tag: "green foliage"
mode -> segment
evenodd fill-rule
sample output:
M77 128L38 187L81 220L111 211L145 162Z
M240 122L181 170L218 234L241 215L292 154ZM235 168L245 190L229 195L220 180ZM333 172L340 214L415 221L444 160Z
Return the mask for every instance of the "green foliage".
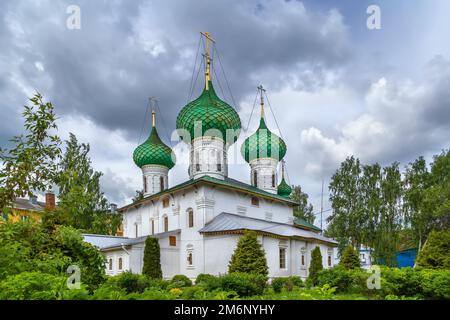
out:
M267 276L259 274L243 273L239 273L235 272L221 276L220 279L221 285L221 289L225 291L235 291L240 297L244 297L249 296L262 294L267 285Z
M148 237L146 238L145 245L143 263L143 268L142 273L150 277L150 278L161 279L162 277L162 272L160 260L160 248L158 238Z
M439 231L433 231L430 233L426 243L422 249L419 253L417 259L417 265L426 268L441 268L450 269L450 229Z
M371 274L361 269L347 269L342 266L335 266L337 267L321 270L318 274L318 286L323 286L327 284L331 287L335 287L337 292L356 293L363 293L365 294L370 292L367 288L367 279Z
M291 200L292 200L298 203L298 205L294 207L294 216L300 218L301 218L308 222L312 224L314 224L315 216L313 212L313 208L312 204L308 203L308 194L304 193L301 188L302 187L298 185L293 187L293 190L290 196Z
M187 276L183 275L179 274L181 275L175 275L171 280L171 286L174 287L180 288L183 287L188 287L192 286L192 282Z
M71 133L68 141L66 141L66 147L65 152L60 164L61 169L57 178L57 184L59 188L59 200L58 210L61 215L65 215L71 226L89 233L104 234L114 234L121 222L122 218L120 214L113 214L109 213L109 204L100 188L100 180L102 173L93 170L91 161L89 157L90 146L87 144L79 143L76 137Z
M279 293L284 289L287 291L291 291L296 287L301 287L305 286L301 278L297 276L292 276L288 277L279 277L272 279L271 285L274 291L274 292Z
M3 165L0 171L0 209L8 207L16 197L32 196L35 191L46 191L54 182L57 171L57 159L59 159L61 153L59 137L51 133L57 130L56 119L53 105L49 102L43 102L41 94L37 93L30 100L32 106L25 106L24 113L23 111L25 135L15 136L9 141L14 145L10 150L0 149L0 161Z
M55 275L38 272L23 272L19 274L10 276L0 283L0 300L59 300L64 299L66 300L75 299L79 300L88 298L88 291L82 287L79 289L69 289L66 284L67 277L59 275Z
M317 283L317 276L319 271L323 269L322 261L322 257L321 253L320 248L321 247L317 246L312 250L311 255L311 261L309 269L309 275L307 279L308 284L314 287Z
M259 274L267 277L268 271L267 263L264 250L261 245L257 240L257 236L255 232L246 232L239 240L236 248L231 258L228 269L229 273L238 272Z
M43 225L35 223L31 221L23 221L15 223L5 222L0 225L0 281L11 275L34 271L55 275L64 275L67 279L68 275L66 273L67 267L71 265L76 265L80 268L81 274L81 281L88 286L90 290L94 289L104 281L104 259L100 252L94 247L88 243L84 242L79 232L70 227L61 226L53 230L46 229Z
M148 278L144 275L134 274L129 271L126 271L116 276L108 278L108 283L112 286L117 288L124 289L127 294L132 293L142 293L149 285Z
M212 291L217 289L221 287L221 279L218 277L208 274L199 274L196 279L196 285L200 286L204 288L208 291Z
M340 261L340 265L347 269L352 269L359 268L361 267L358 252L351 246L347 246L343 253Z

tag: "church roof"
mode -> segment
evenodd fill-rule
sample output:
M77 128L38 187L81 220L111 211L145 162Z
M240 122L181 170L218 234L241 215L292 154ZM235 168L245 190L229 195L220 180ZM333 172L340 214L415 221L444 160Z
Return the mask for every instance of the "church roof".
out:
M294 225L297 225L301 227L305 227L313 230L320 231L321 231L321 229L313 224L310 223L303 219L298 217L294 217Z
M118 209L118 211L122 211L144 203L170 193L191 187L197 184L204 183L229 188L235 191L239 191L244 193L248 193L266 199L278 201L290 205L296 205L298 204L290 199L263 190L251 185L239 181L228 177L224 179L219 179L205 175L196 179L188 180L180 184L153 195L148 196L140 200L130 204Z
M331 244L336 245L337 241L323 236L315 232L308 230L298 228L291 224L269 221L261 219L244 216L223 212L214 218L202 228L198 232L205 234L230 233L241 233L246 230L255 231L266 235L284 238L298 238L308 240L314 240Z

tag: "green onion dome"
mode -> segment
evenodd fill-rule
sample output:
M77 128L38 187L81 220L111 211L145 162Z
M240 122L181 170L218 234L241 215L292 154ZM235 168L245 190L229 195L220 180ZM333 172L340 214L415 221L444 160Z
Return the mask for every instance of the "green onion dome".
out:
M232 107L218 97L214 89L211 81L209 81L207 87L198 98L188 103L179 113L176 122L176 127L181 138L183 139L183 130L186 130L190 135L191 141L199 135L204 136L206 132L208 136L218 136L224 140L226 140L227 136L226 132L230 129L235 130L235 134L233 143L236 141L239 135L241 127L241 122L238 114L233 107ZM201 122L201 131L198 123L195 128L195 122ZM196 137L195 132L198 132ZM205 131L210 130L208 133Z
M283 159L287 151L287 147L284 141L279 137L273 133L268 129L263 116L261 117L260 124L258 130L252 135L245 140L241 147L241 152L245 160L249 162L255 159L264 158L271 158L275 159L279 161Z
M280 196L284 197L289 198L292 192L292 188L288 185L283 176L282 180L277 189L277 194Z
M168 146L163 143L158 135L155 125L154 127L153 125L151 133L147 140L135 149L133 155L133 159L136 165L141 168L146 165L159 165L164 166L170 169L175 165L175 155L172 156L172 150Z

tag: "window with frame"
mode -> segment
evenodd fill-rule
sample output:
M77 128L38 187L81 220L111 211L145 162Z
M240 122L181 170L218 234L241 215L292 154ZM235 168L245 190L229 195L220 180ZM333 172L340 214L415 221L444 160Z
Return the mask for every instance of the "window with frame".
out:
M301 265L304 266L305 266L305 256L303 253L301 256Z
M276 186L275 179L275 174L272 174L272 187L275 187Z
M188 212L188 226L189 228L193 228L194 226L194 214L192 209L189 209Z
M176 236L169 236L169 246L176 246Z
M190 244L187 246L186 253L187 267L193 267L194 265L193 255L194 253L194 249L192 244Z
M279 263L280 269L286 269L286 248L279 248Z
M118 259L118 269L121 270L122 270L123 266L123 261L121 257Z
M163 222L164 224L164 232L168 232L169 227L168 216L164 216Z
M111 257L109 260L109 264L108 269L111 270L113 269L113 261Z
M165 197L167 198L164 198L162 202L163 202L163 208L165 208L169 207L170 203L170 201L169 197Z
M328 258L328 266L331 267L332 266L332 262L331 255L329 255Z
M143 181L144 193L147 193L147 179L144 175L143 177Z
M254 171L253 176L253 182L254 186L256 186L257 188L258 182L258 178L257 171Z
M160 190L163 191L164 189L164 177L160 177Z
M199 154L197 151L195 154L195 164L197 173L199 171L201 171L200 159Z
M222 170L221 158L221 154L219 150L217 153L217 171L221 172Z
M251 204L255 206L259 206L259 198L257 197L252 197L251 200Z

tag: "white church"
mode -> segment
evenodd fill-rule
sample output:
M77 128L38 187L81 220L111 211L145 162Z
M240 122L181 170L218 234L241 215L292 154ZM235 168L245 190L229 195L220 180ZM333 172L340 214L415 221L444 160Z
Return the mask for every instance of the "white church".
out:
M316 246L320 247L325 268L333 266L337 242L321 235L321 230L315 226L294 217L294 203L289 197L293 189L285 182L283 159L287 151L285 142L269 130L265 120L263 91L260 87L261 103L260 123L255 133L246 139L241 147L241 154L249 166L251 185L229 177L227 155L229 147L237 141L241 127L241 121L236 110L216 95L211 78L210 37L204 33L206 42L205 56L205 77L203 91L199 97L189 103L179 112L176 122L177 132L182 140L190 146L189 167L189 180L174 186L169 185L168 171L175 166L176 161L174 153L158 136L155 111L152 112L152 128L148 139L136 148L133 155L134 162L142 171L144 198L118 209L123 218L123 236L84 235L86 241L98 247L106 257L106 274L115 275L127 270L137 274L142 272L145 241L148 236L158 238L161 251L161 266L164 279L182 273L192 279L201 273L217 275L227 273L229 262L241 235L248 230L255 231L265 251L270 277L297 275L306 279L311 258L311 252ZM277 173L281 166L281 179Z

